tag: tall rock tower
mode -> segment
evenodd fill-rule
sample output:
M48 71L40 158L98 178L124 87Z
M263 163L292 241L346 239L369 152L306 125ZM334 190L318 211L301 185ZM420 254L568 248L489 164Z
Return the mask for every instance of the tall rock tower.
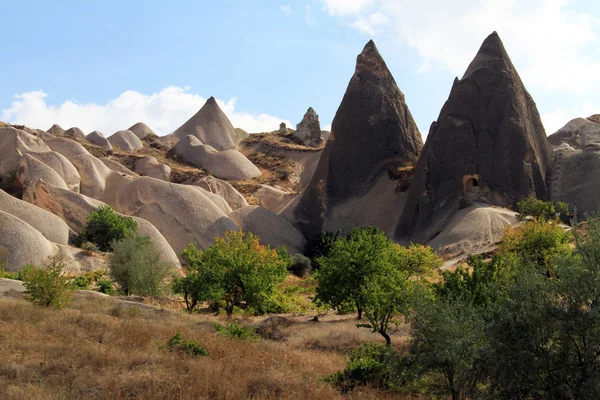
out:
M442 109L437 121L432 124L426 143L416 168L402 215L396 231L396 238L423 241L428 240L441 231L450 218L461 206L471 201L483 200L495 205L507 207L514 206L517 201L533 195L544 200L548 197L547 175L553 158L553 153L547 138L535 103L525 88L498 35L495 31L484 42L462 78L455 80L448 99Z
M390 172L400 167L404 167L416 163L422 147L422 139L402 94L373 41L369 41L357 59L356 68L332 123L332 131L312 180L294 211L294 217L296 224L306 236L310 237L324 230L333 231L340 229L346 231L354 227L365 225L377 225L389 233L393 233L394 227L404 199L404 194L396 192L397 182L390 178Z

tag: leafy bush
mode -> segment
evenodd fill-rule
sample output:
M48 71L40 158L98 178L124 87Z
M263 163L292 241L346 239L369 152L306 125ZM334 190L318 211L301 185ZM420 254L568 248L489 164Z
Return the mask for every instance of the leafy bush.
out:
M109 254L108 261L109 272L112 279L117 282L121 290L125 295L134 294L144 296L149 296L153 298L162 293L165 290L164 279L172 268L172 266L162 261L162 254L154 248L148 237L142 236L138 234L132 234L112 244L113 252Z
M259 313L265 313L271 305L275 286L284 280L286 275L286 261L282 259L276 250L272 250L269 246L260 246L258 238L250 233L246 234L242 232L229 231L225 233L225 238L217 237L213 246L204 251L197 249L193 243L185 249L182 256L189 266L186 277L175 279L172 286L173 292L183 294L189 313L200 301L224 302L228 317L233 314L234 307L244 302Z
M85 290L89 289L91 282L90 278L86 275L80 275L74 279L72 283L74 287L81 290Z
M225 326L217 323L213 323L214 328L216 329L218 333L229 338L233 340L258 340L259 336L255 328L241 326L235 321Z
M107 205L98 207L95 211L91 212L88 216L86 224L79 235L77 237L75 242L77 246L81 247L85 242L89 242L95 244L99 250L106 252L112 250L112 244L136 232L137 232L137 224L131 217L123 217L116 214L112 207Z
M544 222L557 219L556 216L557 213L565 219L569 211L569 205L563 202L544 201L536 199L534 196L529 198L518 202L516 208L519 213L517 216L517 220L524 221L529 215L540 222Z
M0 278L4 278L16 280L22 280L18 273L8 272L6 271L4 262L0 262Z
M339 387L342 392L347 392L358 386L369 386L384 389L393 389L398 383L398 357L396 353L392 348L378 344L367 342L359 347L351 351L347 360L345 369L335 373L325 378L325 381Z
M41 268L37 268L32 265L28 265L22 268L23 283L26 289L26 298L33 303L47 307L52 306L58 308L62 308L71 300L72 294L72 287L69 279L63 275L64 265L61 261L56 258L50 258L46 264Z
M209 355L208 351L198 344L197 341L191 340L185 340L178 330L177 333L171 338L169 340L167 344L167 348L171 351L179 351L186 354L193 356L207 356Z
M103 279L98 280L96 284L97 286L97 291L108 295L112 295L116 294L116 291L112 281L110 279L106 278L101 278Z

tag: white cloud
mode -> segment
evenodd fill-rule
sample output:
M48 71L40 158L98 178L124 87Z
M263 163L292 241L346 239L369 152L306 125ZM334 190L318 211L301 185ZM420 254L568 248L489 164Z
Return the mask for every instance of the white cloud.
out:
M600 102L593 103L587 102L582 102L568 108L558 108L547 113L543 113L541 116L546 132L549 135L555 132L565 125L569 121L578 117L586 117L600 113Z
M289 5L280 5L279 8L283 13L286 17L291 15L293 11L291 6Z
M203 97L189 92L187 88L171 86L153 94L147 95L134 91L127 91L103 105L92 103L81 104L74 101L68 100L59 105L51 105L46 102L47 94L42 91L27 92L17 95L10 108L3 110L0 120L17 124L23 124L34 128L47 129L56 122L66 129L73 126L80 127L86 134L95 129L109 135L120 129L125 129L140 121L144 122L160 135L171 133L198 111L207 100ZM276 130L282 121L290 126L290 122L267 114L254 114L236 110L236 97L226 101L216 100L235 127L239 127L249 132L259 132Z
M600 45L600 20L582 9L577 10L566 0L530 0L526 1L510 0L483 0L476 2L469 0L423 0L419 1L397 0L322 0L326 12L367 35L385 35L385 39L394 39L413 48L420 57L424 65L416 71L423 74L432 69L445 69L461 77L484 39L494 30L498 32L528 89L540 96L547 95L569 104L592 102L596 105L596 112L600 112L600 101L596 99L600 89L600 52L594 50ZM582 107L569 105L565 110L565 115L572 115ZM548 122L550 126L554 129L555 124Z
M338 16L355 14L369 7L373 2L373 0L328 0L324 2L324 8L329 14Z
M313 15L312 14L312 10L310 6L308 5L306 5L305 20L306 24L312 27L316 25L316 21Z

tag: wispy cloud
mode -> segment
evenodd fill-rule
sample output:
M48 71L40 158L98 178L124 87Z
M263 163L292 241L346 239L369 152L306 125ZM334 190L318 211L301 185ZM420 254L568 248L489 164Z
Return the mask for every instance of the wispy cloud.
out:
M279 8L283 13L286 17L291 15L293 11L292 7L289 5L280 5Z
M306 4L305 19L306 24L312 27L316 25L316 21L312 13L312 10L310 6Z
M43 91L28 92L16 95L11 107L2 111L0 120L13 123L26 125L34 128L47 129L56 122L65 128L75 126L79 127L87 133L93 130L97 130L109 135L120 129L125 129L137 122L142 121L149 125L157 134L164 135L172 132L198 111L206 103L206 98L192 93L186 88L172 86L148 95L133 91L126 91L105 104L87 103L83 104L70 100L57 105L48 104L46 100L49 96ZM235 127L239 127L249 132L259 132L276 130L282 121L291 126L290 122L268 114L254 114L236 110L236 97L227 101L216 100Z

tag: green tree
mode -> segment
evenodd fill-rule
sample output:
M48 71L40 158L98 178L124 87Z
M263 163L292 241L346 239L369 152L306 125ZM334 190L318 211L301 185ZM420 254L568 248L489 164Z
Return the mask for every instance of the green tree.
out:
M137 224L131 217L123 217L116 214L112 207L107 205L99 207L88 215L87 222L78 236L76 240L76 245L80 247L87 242L95 244L99 250L106 252L112 250L111 245L116 242L137 231Z
M535 196L518 202L516 208L519 213L516 218L523 222L529 215L540 222L546 222L550 220L555 220L557 212L561 216L566 217L569 211L569 207L567 203L561 202L545 201L536 199Z
M164 262L161 252L156 249L151 242L148 237L137 234L131 234L118 241L112 243L113 252L109 254L108 261L109 273L111 277L119 286L121 290L125 295L134 294L145 296L149 296L153 298L162 293L165 287L164 283L164 279L172 269L172 265Z
M276 285L284 280L287 273L288 260L281 257L276 250L260 245L258 238L250 233L246 234L242 232L227 231L224 238L216 237L214 245L204 251L198 250L192 243L186 250L183 255L191 273L190 279L184 278L180 286L175 287L178 291L188 297L190 306L201 301L214 300L218 299L225 302L227 315L231 316L235 307L243 302L260 312L267 310L271 301Z
M52 306L56 308L62 308L72 299L72 287L70 279L64 276L64 265L58 258L50 258L42 268L37 268L32 265L24 266L21 272L23 283L26 289L26 299L36 304L47 307Z

